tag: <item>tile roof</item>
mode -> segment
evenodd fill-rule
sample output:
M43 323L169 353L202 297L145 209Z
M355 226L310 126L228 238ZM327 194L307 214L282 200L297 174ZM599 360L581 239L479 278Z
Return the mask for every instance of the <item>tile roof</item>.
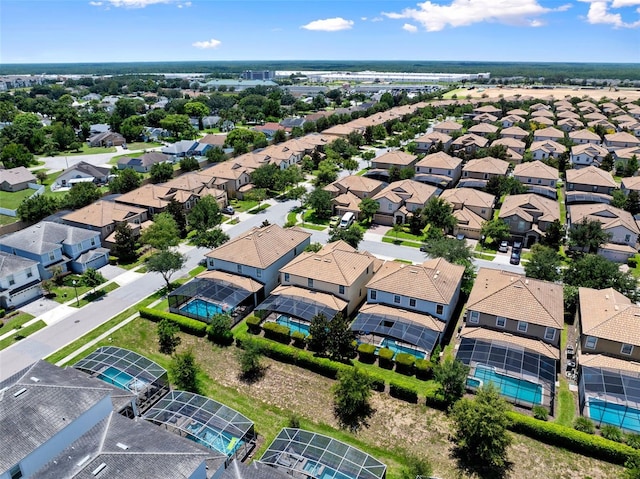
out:
M527 131L518 126L514 126L502 129L500 133L501 137L509 136L520 137L526 137L530 134Z
M328 185L324 188L333 187L340 191L354 191L370 193L380 188L383 184L382 182L374 179L356 175L350 175L339 179Z
M631 213L604 203L595 203L591 204L577 204L568 206L568 213L572 224L576 224L586 220L593 221L597 221L601 223L603 229L607 230L621 225L636 234L640 234L635 220Z
M276 224L260 228L256 227L249 231L240 235L206 254L206 257L228 261L235 263L263 269L267 268L273 264L280 258L310 238L311 234L295 227L284 229Z
M475 145L476 147L482 148L486 146L488 142L487 138L471 133L467 133L455 139L452 143L452 145L463 146Z
M541 149L547 153L558 154L565 152L567 148L563 145L555 141L551 140L541 140L532 142L530 147L530 151L533 152Z
M435 131L431 132L421 136L415 140L416 142L431 143L436 143L441 142L444 144L451 141L452 137L446 133Z
M247 291L256 292L263 288L264 285L259 282L248 277L242 276L219 270L209 270L199 273L196 277L198 278L216 281L220 281L237 286Z
M463 171L479 173L486 173L498 175L506 175L510 164L506 161L491 157L485 157L483 158L473 159L467 162L463 167Z
M452 121L444 121L433 126L433 130L436 131L441 131L439 130L448 131L458 131L463 129L462 125L456 122Z
M606 142L621 142L628 143L632 145L640 145L640 139L634 136L627 132L616 132L618 133L606 134L604 138Z
M362 200L354 194L350 192L346 192L335 197L332 201L334 205L338 208L342 210L346 210L355 212L359 213L360 211L359 206Z
M575 131L569 133L569 138L573 140L577 140L581 139L586 140L591 140L600 142L601 140L600 136L593 132L587 129L583 129Z
M465 267L458 265L452 264L441 258L435 258L424 262L419 265L408 265L396 262L388 261L384 265L368 283L366 288L378 290L436 303L449 304L458 291Z
M319 303L332 309L335 311L343 311L349 303L331 294L318 291L314 291L291 285L280 285L273 290L270 294L270 296L284 296L297 297Z
M500 210L499 217L501 219L516 215L528 221L532 222L534 217L531 212L539 212L543 213L538 218L536 222L543 221L552 222L557 219L560 220L560 212L559 203L555 200L531 193L516 195L508 195L505 199Z
M592 336L613 341L640 346L640 307L634 304L626 297L612 288L600 290L589 288L578 288L581 330L582 335Z
M566 183L572 183L588 185L593 185L616 188L618 186L610 173L594 166L591 165L584 168L576 169L568 169L565 174L566 178Z
M124 156L118 159L118 163L119 165L148 167L154 165L152 164L167 162L170 157L164 153L156 152L147 152L140 156L132 158L133 157Z
M226 140L227 134L207 134L202 138L198 140L199 143L204 144L208 144L213 146L217 146L222 148Z
M604 369L620 370L640 374L640 363L623 359L616 358L599 354L592 354L579 352L578 357L578 362L581 366Z
M464 338L492 341L497 341L519 346L523 348L531 350L544 356L549 358L558 359L560 355L559 349L540 340L519 336L508 333L480 327L473 327L465 326L459 335Z
M564 303L562 285L535 279L527 278L523 275L505 271L484 268L480 268L467 303L467 310L479 312L495 316L501 316L514 320L525 321L533 324L560 329L564 328Z
M406 180L402 180L391 183L373 197L374 201L382 198L386 198L395 203L401 202L403 201L408 202L425 204L430 198L434 196L437 191L436 187L418 182L413 180L408 179Z
M537 178L553 180L559 179L559 170L546 164L538 160L536 161L522 163L515 166L513 173L514 177L523 176L534 178Z
M604 157L610 152L605 148L599 144L589 143L583 143L585 144L574 145L571 149L571 155L576 155L585 154L591 157Z
M446 323L427 314L423 314L416 312L380 304L374 304L366 303L360 308L359 312L368 314L384 316L393 316L398 317L408 323L414 323L432 330L440 332L444 331Z
M462 207L464 208L454 210L453 215L458 221L457 225L471 230L481 230L482 227L486 220L467 207Z
M494 140L491 145L493 146L498 145L503 145L509 148L516 148L523 149L526 147L526 143L516 138L510 137L505 137Z
M625 189L634 190L640 191L640 177L628 177L626 178L622 178L621 183L621 188Z
M139 215L146 212L146 209L111 201L99 200L87 206L63 216L64 220L96 227L103 227L116 222L126 221L129 217Z
M417 158L416 156L405 152L400 150L393 150L385 153L372 160L373 163L386 163L400 167L405 166L410 166Z
M72 245L99 236L98 232L85 229L42 220L41 222L19 231L3 236L1 240L4 245L17 249L34 253L38 255L58 249L62 244Z
M472 188L456 188L444 190L440 196L443 199L454 205L492 208L495 203L496 197L488 193Z
M427 155L415 164L416 167L426 167L444 169L454 169L458 167L462 162L461 158L453 157L442 151Z

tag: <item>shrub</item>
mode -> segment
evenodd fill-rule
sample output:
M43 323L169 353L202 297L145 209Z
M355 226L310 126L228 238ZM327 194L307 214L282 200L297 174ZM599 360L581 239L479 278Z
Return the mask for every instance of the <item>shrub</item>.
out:
M293 345L296 347L303 349L305 348L306 343L305 341L306 337L302 332L298 331L294 331L291 336L293 340Z
M627 264L630 268L634 268L638 265L637 264L638 261L636 257L629 257L627 260Z
M392 359L394 355L393 351L387 348L380 348L378 352L379 366L385 369L393 369L393 361Z
M116 265L118 261L118 258L116 256L110 255L109 258L109 264L112 265Z
M412 388L405 386L392 382L390 382L390 390L389 392L391 396L411 403L417 403L418 399L418 394L416 390Z
M6 314L6 313L5 309L0 309L0 318L4 318Z
M539 405L535 405L532 409L533 417L539 420L543 421L547 421L548 417L548 409L543 406Z
M635 449L640 449L640 434L634 433L629 433L625 436L625 440L626 444Z
M301 419L300 416L295 413L292 413L289 417L287 427L292 428L296 428L296 429L300 428Z
M287 327L274 322L267 322L263 324L263 328L266 338L275 340L284 344L289 344L291 339L290 332L290 328Z
M371 378L371 389L378 392L384 392L386 387L385 381L383 379L379 378Z
M207 327L207 336L209 340L220 346L230 346L233 342L233 335L230 328L232 323L231 317L225 313L220 313L212 315L210 322Z
M139 308L140 317L150 320L157 323L163 319L167 319L176 324L183 332L197 336L203 337L206 333L207 325L206 323L182 316L177 314L160 311L148 308Z
M592 421L588 418L581 416L574 421L573 427L577 430L589 434L595 434L595 427Z
M433 365L431 361L424 359L417 359L414 364L416 377L423 380L428 380L432 378L433 374Z
M396 372L407 375L413 375L414 370L413 370L416 358L412 355L407 353L398 353L395 358L396 368Z
M511 423L510 429L517 433L523 434L548 444L564 448L577 453L623 465L630 457L636 457L637 451L630 446L611 441L605 438L582 432L556 423L540 421L534 418L513 412L509 412Z
M246 322L248 329L249 333L254 334L259 334L261 330L260 324L262 320L257 316L253 315L246 317Z
M375 352L376 346L372 344L368 343L363 343L358 346L357 350L360 361L367 364L372 364L375 362L376 358Z
M619 442L623 442L623 434L620 428L613 425L603 425L600 429L601 436L612 441Z

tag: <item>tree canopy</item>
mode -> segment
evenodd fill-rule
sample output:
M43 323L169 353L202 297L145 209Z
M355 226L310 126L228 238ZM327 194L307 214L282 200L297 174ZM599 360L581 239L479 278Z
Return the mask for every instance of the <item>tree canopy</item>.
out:
M640 300L640 296L637 290L637 279L629 272L624 273L620 271L618 264L608 260L601 256L593 254L587 254L582 257L575 259L565 271L563 277L566 285L577 287L584 287L598 289L613 288L634 301Z
M340 426L354 432L358 431L362 427L368 427L368 420L375 412L370 402L371 396L371 382L370 378L356 367L342 369L338 374L338 381L333 388L334 396L334 414Z
M601 246L611 240L611 235L602 229L602 224L598 221L585 218L580 222L572 224L568 231L569 239L569 243L571 247L583 252L592 253L596 253Z
M146 261L147 269L152 272L156 272L160 274L166 283L167 293L171 287L170 280L171 276L182 268L186 262L186 257L182 254L176 251L168 250L162 250L151 255Z
M333 242L341 240L344 241L354 248L358 248L359 243L363 240L364 236L364 231L358 224L354 223L348 228L335 228L331 230L330 236L328 242Z
M562 273L560 269L562 262L562 258L557 251L549 247L539 244L535 244L531 249L531 256L528 262L524 264L525 276L537 279L554 282L562 279Z
M147 244L159 250L167 250L169 247L178 245L180 239L178 227L172 215L166 212L164 212L154 216L153 223L143 231L140 239L142 243Z
M436 197L431 197L422 210L422 215L424 222L445 232L449 232L456 226L457 220L453 215L453 208L451 204L442 198Z
M213 196L208 195L202 197L192 208L188 215L188 223L191 229L203 232L216 226L219 225L222 220L222 214L219 206L216 200Z

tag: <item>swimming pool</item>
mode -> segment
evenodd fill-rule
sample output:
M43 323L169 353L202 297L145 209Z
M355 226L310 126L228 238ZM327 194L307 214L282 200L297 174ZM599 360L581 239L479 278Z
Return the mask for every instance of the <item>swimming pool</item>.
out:
M298 331L307 336L309 335L309 331L310 325L306 323L295 320L285 315L281 315L277 318L276 322L281 325L289 327L292 333Z
M326 466L319 462L311 460L307 460L303 468L304 471L310 474L314 477L318 479L354 479L353 477L345 474Z
M542 404L543 389L542 385L525 380L498 373L492 368L478 364L472 377L468 378L467 385L471 387L476 388L485 383L490 382L500 389L502 395L513 401L523 402L533 404Z
M209 302L199 298L196 298L191 301L180 307L180 311L182 311L198 317L203 318L209 319L214 315L225 311L217 304Z
M96 376L101 380L114 385L121 389L135 392L139 392L146 387L148 383L140 379L136 379L131 375L112 366L110 366L101 373Z
M628 407L623 404L610 403L603 400L592 398L588 398L588 407L589 417L597 423L603 423L613 425L628 430L640 433L640 412L636 409Z
M406 353L411 355L419 359L423 359L426 357L426 353L417 349L412 347L399 344L394 340L388 338L384 338L381 342L380 347L384 347L394 351L394 358L399 353Z
M230 457L240 448L243 443L240 439L227 433L219 431L209 426L203 426L199 423L195 422L186 427L190 434L190 438L196 442L210 448L212 447L219 452Z

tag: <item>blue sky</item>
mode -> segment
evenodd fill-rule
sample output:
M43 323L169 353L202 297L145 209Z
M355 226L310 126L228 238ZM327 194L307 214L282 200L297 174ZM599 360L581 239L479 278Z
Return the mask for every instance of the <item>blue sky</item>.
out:
M256 0L1 0L0 5L0 63L40 63L249 60L407 60L623 62L640 63L640 0L432 0L419 3L408 0L294 0L278 1Z

